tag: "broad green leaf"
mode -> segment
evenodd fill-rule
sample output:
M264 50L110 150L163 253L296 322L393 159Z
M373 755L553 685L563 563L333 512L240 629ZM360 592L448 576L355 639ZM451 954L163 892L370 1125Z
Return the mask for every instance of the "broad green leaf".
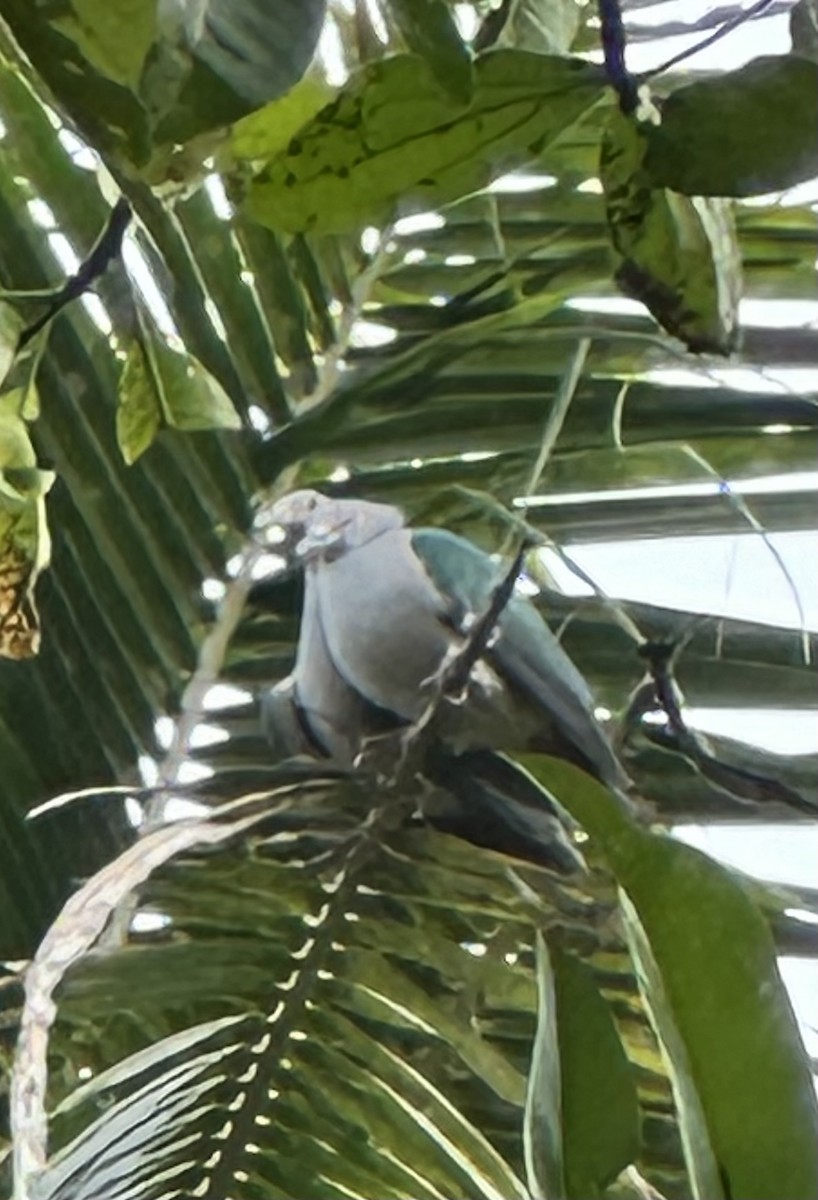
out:
M668 1009L683 1045L685 1061L673 1060L673 1071L687 1073L686 1084L696 1093L724 1194L744 1200L768 1200L773 1196L798 1198L818 1194L818 1108L798 1029L776 966L774 945L765 920L727 870L690 847L639 828L625 816L602 787L573 768L553 760L528 758L526 764L579 820L601 849L637 914L661 983L661 998L651 978L642 978L648 1000ZM692 1154L702 1144L698 1116L685 1103L686 1091L677 1090L680 1118L687 1131L686 1149ZM690 1172L695 1177L708 1172L701 1159Z
M288 230L340 231L356 228L365 222L448 201L488 184L492 174L535 158L597 101L602 91L599 69L578 60L541 56L520 51L498 51L481 56L474 63L474 96L467 108L447 102L424 60L411 55L395 56L369 66L246 185L247 214L270 227Z
M621 890L621 902L631 955L652 1022L659 1038L669 1069L680 1117L680 1126L694 1196L699 1200L727 1200L706 1117L698 1092L686 1044L678 1028L672 1006L666 991L661 970L655 959L646 933L636 910L627 893Z
M146 450L162 427L167 426L189 431L215 428L238 429L242 423L231 401L215 378L195 359L172 350L161 338L148 337L143 341L134 341L130 347L119 385L119 407L117 413L117 438L126 462L132 463Z
M293 135L327 105L334 95L334 90L321 81L308 77L299 82L284 96L267 104L236 123L231 132L229 143L229 153L235 160L252 160L269 159L285 149ZM225 167L229 167L229 162L225 162Z
M564 1200L566 1195L563 1155L562 1080L561 1049L558 1028L559 1014L554 972L545 940L538 931L535 944L538 993L537 1029L532 1050L532 1060L529 1072L523 1132L527 1177L530 1193L546 1200Z
M52 19L53 25L73 43L94 69L111 80L136 91L150 50L158 34L157 0L116 0L115 4L107 0L72 0L61 7Z
M757 58L740 69L694 83L675 91L663 105L661 124L648 132L649 149L644 163L655 186L669 188L693 196L745 196L782 190L818 174L818 62L791 55Z
M18 341L23 326L23 322L15 308L0 298L0 384L4 380L15 359Z
M640 300L667 331L680 338L692 350L728 354L734 346L737 330L737 312L741 286L740 259L732 217L724 201L683 196L655 185L644 164L649 145L647 125L613 109L602 141L599 173L604 187L609 231L617 261L616 280L623 292Z
M610 1006L600 994L591 969L576 957L552 947L551 960L553 970L562 1083L561 1103L566 1194L574 1200L590 1200L607 1186L630 1163L637 1158L639 1151L639 1110L633 1072L611 1015Z
M409 50L423 58L434 78L445 94L456 104L467 104L470 100L473 82L471 56L459 33L449 6L442 0L389 0L389 8L392 13Z

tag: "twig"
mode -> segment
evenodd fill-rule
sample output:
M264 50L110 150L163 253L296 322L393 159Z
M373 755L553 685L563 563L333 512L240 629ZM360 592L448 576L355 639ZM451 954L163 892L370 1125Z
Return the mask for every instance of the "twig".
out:
M591 345L591 337L582 337L577 341L572 359L562 376L553 403L549 409L543 429L539 451L529 479L525 494L527 499L531 497L537 486L561 431L571 403L580 380Z
M667 716L670 746L684 755L709 782L737 800L767 803L776 801L814 816L817 807L792 787L747 768L725 763L714 754L706 737L688 727L682 713L682 696L673 674L675 663L685 643L645 642L639 648L639 653L647 663L649 676L634 692L624 720L626 724L650 709L651 697ZM662 736L654 733L654 739Z
M296 415L300 416L317 408L327 400L337 384L342 368L341 364L348 350L354 325L361 315L373 285L379 277L390 252L389 248L393 232L392 227L388 226L381 233L378 246L366 267L355 280L352 286L351 303L346 306L338 322L336 338L328 352L316 387L298 406Z
M705 49L758 15L773 4L776 0L758 0L754 5L732 18L728 20L713 33L693 46L681 51L657 67L643 73L639 77L639 81L646 81L669 70L683 61Z
M105 226L94 247L73 276L69 277L53 297L45 312L36 320L22 331L18 339L17 352L21 350L66 306L92 288L93 284L103 275L112 261L120 255L124 234L131 219L132 211L128 201L121 196L112 208Z
M389 780L390 786L395 787L412 774L425 745L433 721L444 701L462 694L468 686L472 670L488 648L497 625L513 594L516 581L520 573L525 554L534 542L524 537L505 575L493 591L486 610L471 623L464 645L445 661L440 670L427 682L436 684L435 690L424 710L408 729L399 734L400 751L396 769Z
M637 79L627 70L625 59L626 38L619 0L597 0L598 14L601 26L601 41L605 68L609 83L617 94L622 112L628 114L635 112L639 103Z

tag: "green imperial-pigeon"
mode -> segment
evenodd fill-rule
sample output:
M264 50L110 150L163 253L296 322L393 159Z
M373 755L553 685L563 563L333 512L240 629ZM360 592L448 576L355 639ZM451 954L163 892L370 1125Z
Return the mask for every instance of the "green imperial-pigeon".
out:
M487 612L505 570L465 538L434 528L408 528L398 508L360 500L330 498L311 490L299 490L283 498L266 511L264 525L284 532L284 554L304 567L305 591L296 660L291 677L266 696L261 706L267 737L280 751L299 743L345 767L354 765L367 739L390 728L412 725L425 711L444 662L464 644L475 621ZM586 683L530 601L514 593L502 612L485 652L471 672L465 702L443 698L434 717L434 737L446 750L435 759L437 776L463 794L465 778L476 779L480 803L491 797L485 822L493 825L514 765L491 751L540 751L571 760L621 795L630 784L594 712L594 701Z

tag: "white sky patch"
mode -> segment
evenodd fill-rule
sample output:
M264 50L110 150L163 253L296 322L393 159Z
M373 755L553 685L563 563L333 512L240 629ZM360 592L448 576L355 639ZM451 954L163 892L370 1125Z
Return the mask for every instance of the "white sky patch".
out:
M189 740L189 746L193 749L201 749L213 745L222 744L229 739L229 733L224 727L201 721L192 731Z
M454 17L461 36L469 42L476 34L479 28L480 20L477 13L472 5L467 3L455 3L454 8Z
M142 804L133 796L126 797L124 804L126 820L134 828L138 828L143 824L144 818L144 810Z
M413 214L399 219L394 223L393 230L397 236L405 236L422 232L440 229L446 225L446 219L441 213L430 211L426 212Z
M135 933L148 933L158 931L167 927L172 923L170 917L166 914L145 910L135 913L130 923L130 930Z
M473 265L477 262L476 257L470 254L453 254L444 257L444 265L453 267Z
M58 130L58 138L62 146L70 156L74 164L81 169L94 170L99 166L99 158L95 151L88 146L70 129L64 127Z
M204 187L210 201L213 211L217 218L227 221L233 218L234 211L226 192L222 178L216 173L207 176L204 181Z
M413 265L423 262L427 257L427 252L421 248L412 248L406 252L403 258L404 264Z
M213 603L217 603L223 599L226 591L226 585L221 579L213 578L209 578L204 580L201 586L201 592L203 597L207 600Z
M287 561L283 556L271 553L264 553L255 563L252 570L252 576L253 580L257 581L273 577L283 571L287 565Z
M171 796L166 802L163 808L162 815L163 820L169 822L196 819L207 815L210 810L206 804L183 797Z
M251 426L258 432L262 434L268 433L271 428L271 422L269 417L265 410L258 405L251 404L248 409L248 416Z
M54 256L67 275L75 274L80 265L80 260L74 248L65 235L59 232L48 233L48 244Z
M761 536L750 533L701 536L649 538L639 540L566 545L566 552L608 594L618 599L799 629L802 623L790 584ZM812 530L768 534L768 539L783 560L800 600L807 629L818 630L818 533ZM590 595L590 589L551 550L540 551L556 586L569 595Z
M176 783L180 785L196 783L212 777L215 773L213 769L209 765L190 760L185 760L180 765L176 773ZM166 807L165 814L167 819L167 811Z
M369 226L362 231L360 238L360 244L361 248L366 254L371 256L377 253L381 242L381 232L377 227Z
M341 87L346 81L349 74L345 64L342 39L336 22L332 15L328 14L325 19L317 49L317 57L323 66L327 81L332 87Z
M791 45L787 13L779 13L768 17L760 16L733 30L724 38L692 55L679 68L722 73L727 68L734 70L760 55L787 54ZM675 55L698 45L711 33L714 29L702 30L658 40L628 41L626 56L628 69L635 73L651 70ZM697 3L693 0L680 0L675 4L662 4L628 13L628 26L632 29L675 21L693 22L713 7L708 3ZM600 49L587 56L593 61L601 61L602 53Z
M746 326L769 328L809 327L818 324L818 301L806 300L790 300L745 298L741 300L739 307L740 322Z
M178 336L178 332L164 297L132 232L130 227L126 232L122 244L122 257L129 275L136 286L149 310L153 316L160 331L169 336Z
M508 194L533 192L543 190L555 186L558 182L557 177L547 174L539 174L523 172L513 172L501 176L494 180L486 190L490 193Z
M685 707L684 714L688 725L704 733L733 738L776 754L793 755L818 754L818 709L766 708L729 708ZM818 858L816 858L816 879L818 882Z
M32 220L35 224L44 229L49 230L55 229L57 224L53 211L47 203L38 196L27 201L27 209Z
M159 775L158 764L151 756L143 754L139 756L137 762L141 783L146 787L153 787L158 783Z
M717 825L684 824L673 829L673 836L731 866L764 880L812 888L818 887L818 823L792 825L779 823L753 824L726 823Z
M576 191L587 194L602 195L604 190L601 181L598 177L590 177L576 186Z
M644 305L640 302L626 297L612 296L580 296L572 298L566 302L566 306L579 311L604 314L644 316L647 311Z
M205 695L203 702L203 710L209 712L214 712L222 709L238 707L249 705L253 699L252 693L245 689L233 685L218 683L212 686Z
M384 324L363 319L354 321L350 333L350 344L354 347L374 347L387 345L396 340L398 335L397 330L390 326Z
M166 714L157 718L154 724L154 734L157 744L161 749L166 750L170 747L173 737L175 724L172 718Z

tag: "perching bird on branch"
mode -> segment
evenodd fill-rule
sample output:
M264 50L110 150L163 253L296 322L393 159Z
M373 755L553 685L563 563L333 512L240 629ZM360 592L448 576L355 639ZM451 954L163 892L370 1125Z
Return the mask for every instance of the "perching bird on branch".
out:
M467 644L472 630L490 607L505 570L468 540L441 529L407 527L398 508L359 500L330 498L304 489L282 498L265 515L265 526L283 530L285 555L304 568L305 588L296 662L291 677L262 700L266 735L281 753L309 749L351 768L371 738L392 728L412 729L433 702L433 773L463 791L468 778L474 787L460 799L476 808L488 800L494 818L506 792L514 792L514 765L490 751L540 751L572 761L617 792L625 792L629 782L594 712L594 702L587 684L529 600L513 593L500 612L482 655L471 670L464 697L446 695L444 667ZM526 774L519 775L536 790L535 809L544 794Z

